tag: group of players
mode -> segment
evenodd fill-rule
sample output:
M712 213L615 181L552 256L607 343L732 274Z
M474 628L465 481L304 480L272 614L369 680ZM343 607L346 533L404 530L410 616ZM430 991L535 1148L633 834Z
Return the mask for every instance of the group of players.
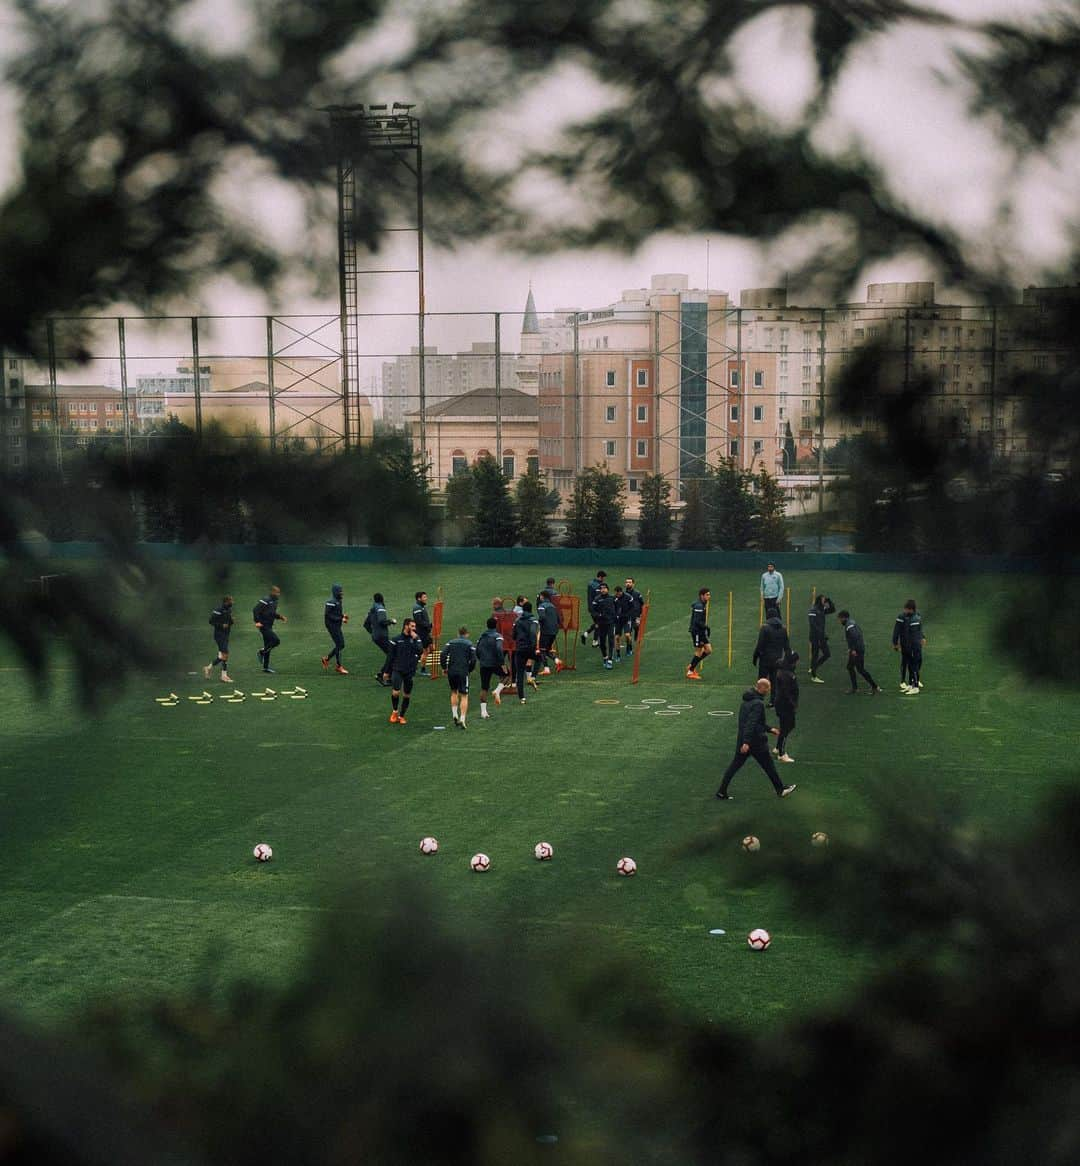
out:
M438 662L448 679L453 725L467 728L470 674L480 669L480 718L489 719L488 698L500 706L503 691L514 686L521 704L526 704L525 688L538 689L538 678L563 670L555 642L563 626L554 577L548 577L534 604L521 594L510 611L496 596L485 628L474 644L465 625L441 649ZM727 800L730 779L750 756L759 762L781 797L795 789L780 782L772 757L785 764L794 761L785 748L795 725L799 696L797 671L800 655L794 651L780 615L784 578L771 562L759 580L764 616L751 662L758 668L758 683L742 698L737 751L717 796ZM405 725L415 678L431 676L425 664L432 649L433 631L426 590L416 591L412 611L395 637L389 630L398 624L388 613L383 595L377 591L362 626L385 657L374 679L391 689L391 723ZM632 577L610 590L605 570L598 570L585 591L590 625L580 632L583 645L592 639L606 670L633 654L645 602ZM881 691L865 665L866 646L862 631L846 609L838 612L830 596L816 595L808 613L811 682L824 683L817 672L830 658L826 618L835 613L845 632L850 696L859 691L858 677L865 679L871 696ZM901 693L919 695L925 633L915 600L908 600L895 622L891 646L901 654ZM263 640L256 656L264 673L274 674L270 656L280 642L275 624L288 621L277 609L282 590L276 584L255 604L251 617ZM709 620L710 588L703 587L692 605L689 630L694 649L685 677L700 682L702 666L712 650ZM343 586L335 582L324 605L324 624L332 644L320 663L343 675L344 626L350 621L343 607ZM217 654L202 670L207 680L220 667L222 681L228 683L229 637L233 622L233 597L228 594L210 616ZM780 722L770 729L765 722L765 698ZM779 737L770 755L767 735Z
M716 798L732 800L728 791L732 778L751 756L765 772L778 796L787 798L797 786L782 782L773 759L786 764L795 762L786 749L788 737L794 729L799 698L797 670L800 655L791 649L788 633L780 616L780 603L785 589L782 576L770 562L759 584L766 619L760 629L752 659L758 670L758 683L744 694L739 712L737 749L723 776ZM827 617L835 613L845 633L850 684L847 695L858 694L858 676L866 680L870 696L882 691L866 668L866 646L862 631L846 609L837 612L831 597L816 594L808 613L810 652L809 673L812 683L825 683L817 672L831 656L828 644ZM917 696L921 690L922 650L926 641L921 614L914 599L908 599L893 625L892 648L900 654L900 691L907 696ZM707 621L709 591L703 587L692 609L690 631L696 652L686 673L689 678L700 679L700 664L711 651ZM775 708L779 724L770 728L766 719L765 707ZM768 735L777 736L777 743L770 754Z

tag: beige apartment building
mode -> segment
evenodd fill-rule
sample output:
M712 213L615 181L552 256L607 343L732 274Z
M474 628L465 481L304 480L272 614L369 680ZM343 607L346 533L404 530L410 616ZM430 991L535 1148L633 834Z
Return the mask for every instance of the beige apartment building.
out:
M263 356L200 359L199 392L197 400L191 362L177 365L175 373L140 376L137 380L138 417L143 427L171 416L190 427L215 425L231 436L252 436L325 449L342 447L345 429L345 403L342 395L339 359L300 356L275 358L271 363ZM372 404L367 395L357 394L351 422L352 440L369 441L373 433L374 419Z
M426 453L432 485L443 490L449 477L465 469L480 458L489 454L497 459L508 477L515 478L531 469L539 469L537 401L535 397L512 388L502 388L497 396L495 388L482 388L449 399L427 411L424 428ZM421 449L419 413L414 411L409 420L414 449Z

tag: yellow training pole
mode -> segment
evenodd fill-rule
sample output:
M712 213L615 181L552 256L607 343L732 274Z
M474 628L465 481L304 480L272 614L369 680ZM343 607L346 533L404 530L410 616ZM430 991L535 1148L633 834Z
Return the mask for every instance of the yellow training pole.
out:
M785 619L786 626L790 627L791 617L790 613L791 601L791 594L789 590L786 593L786 621Z
M732 667L733 649L733 592L729 590L728 605L728 641L727 664L729 671Z
M764 609L764 603L763 596L759 596L759 625L764 623L764 617L763 613Z

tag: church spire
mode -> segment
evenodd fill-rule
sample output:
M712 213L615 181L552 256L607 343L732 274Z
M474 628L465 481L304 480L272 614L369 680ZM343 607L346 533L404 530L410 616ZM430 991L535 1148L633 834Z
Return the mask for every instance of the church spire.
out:
M532 288L530 283L529 291L525 308L523 323L521 331L523 335L528 334L540 334L540 329Z

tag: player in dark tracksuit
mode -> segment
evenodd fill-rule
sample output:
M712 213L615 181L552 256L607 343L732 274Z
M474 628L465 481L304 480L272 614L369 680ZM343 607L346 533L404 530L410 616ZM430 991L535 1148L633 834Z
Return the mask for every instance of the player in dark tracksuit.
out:
M758 677L769 679L771 688L775 691L776 673L781 661L790 650L790 645L787 631L778 615L771 615L761 627L753 655L752 661L758 668Z
M203 669L204 678L209 679L213 669L216 665L221 665L221 681L229 683L233 682L227 671L227 663L229 655L229 638L233 620L232 610L233 606L233 596L225 595L220 606L211 612L209 622L212 627L217 650L215 658Z
M828 644L827 627L827 616L836 612L832 599L824 595L817 595L808 613L808 620L810 651L810 662L809 673L814 683L825 683L817 675L818 669L830 658L831 654Z
M624 592L629 606L628 625L625 635L627 656L633 655L634 641L637 635L644 606L644 597L640 591L636 589L635 580L629 576L625 581Z
M423 649L412 619L404 619L401 634L392 640L383 673L384 678L389 680L392 690L390 723L406 724L406 714L409 707L415 674Z
M909 599L895 622L893 634L893 649L901 651L901 691L906 695L918 695L921 683L922 649L925 639L921 616L913 599Z
M620 662L622 658L622 649L624 640L628 640L628 635L631 624L631 613L634 603L621 586L616 586L614 590L615 616L615 661ZM629 656L629 642L627 642L627 653Z
M447 641L440 654L440 665L447 678L450 690L450 699L453 722L464 731L467 727L466 720L468 707L469 675L477 666L477 656L475 648L468 636L467 626L461 626L457 637Z
M713 651L710 639L710 629L707 622L708 616L708 605L712 594L708 588L701 588L697 600L692 604L689 630L694 646L694 652L686 673L687 678L701 681L700 669L704 659Z
M553 600L553 592L546 588L541 594L536 611L537 618L540 629L540 657L539 663L543 675L550 675L552 660L557 672L561 666L555 647L561 620L559 611Z
M779 735L779 729L767 726L764 698L771 690L767 679L759 679L754 688L744 693L739 711L738 726L738 740L735 755L724 773L720 787L716 795L720 800L730 800L731 795L727 792L732 779L748 758L753 757L765 772L778 796L786 797L797 787L793 784L784 787L768 749L768 734Z
M341 653L345 646L343 631L343 625L348 622L348 617L343 611L343 589L341 584L335 582L332 586L331 597L324 603L324 624L332 642L331 650L321 660L323 670L327 669L331 660L335 660L335 672L342 675L348 674L341 661Z
M594 603L599 592L601 583L607 578L605 570L599 570L587 586L586 603L587 611L590 621L590 626L581 633L581 644L586 644L591 635L595 647L597 643L595 618L593 610Z
M526 699L524 693L526 682L535 690L538 686L530 668L530 661L535 668L535 661L538 654L539 625L532 613L532 604L525 600L522 605L522 612L513 626L513 637L515 649L515 673L517 689L520 703L524 704Z
M508 675L508 671L505 665L505 639L498 629L498 620L494 614L487 621L485 630L480 636L476 645L476 653L480 670L481 693L481 719L490 719L487 707L487 698L492 676L497 676L499 680L494 689L493 695L496 705L501 704L501 692Z
M363 627L370 635L373 642L384 654L384 658L388 658L391 648L391 642L389 634L389 626L396 624L396 620L389 617L384 602L384 596L380 593L375 593L373 597L373 603L365 618ZM374 676L379 685L385 685L384 674L385 668L381 666Z
M787 739L795 727L799 695L799 685L796 673L799 656L798 652L790 651L785 654L777 670L775 687L773 693L780 731L775 752L780 762L789 763L795 760L787 754L786 747Z
M857 674L862 676L870 686L870 694L875 695L882 691L865 668L865 643L861 630L850 617L849 612L845 610L838 613L838 619L844 628L848 651L847 658L847 668L851 683L849 695L855 694L858 690Z
M287 622L287 618L276 610L281 593L280 587L274 584L266 596L262 597L253 608L253 618L255 625L261 632L264 646L256 654L265 673L273 673L274 669L270 668L270 659L272 650L281 643L274 630L276 621Z
M415 623L417 634L421 641L423 652L421 659L421 665L418 671L419 676L429 676L430 674L426 666L426 659L433 640L432 631L432 621L427 607L428 599L427 593L419 590L415 595L415 602L412 611L412 617Z
M613 658L615 640L616 608L614 596L610 594L607 584L602 582L593 605L593 616L598 644L605 669L613 668Z

